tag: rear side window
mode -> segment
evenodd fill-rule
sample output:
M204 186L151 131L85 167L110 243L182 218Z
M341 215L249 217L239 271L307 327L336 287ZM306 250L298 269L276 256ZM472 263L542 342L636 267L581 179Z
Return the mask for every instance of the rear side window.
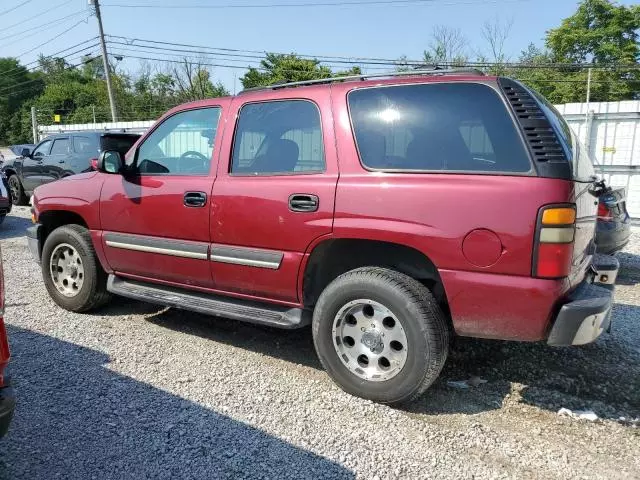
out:
M103 135L100 139L100 151L118 151L123 157L127 152L135 143L138 140L139 136L133 135L110 135L106 134L108 135Z
M69 138L60 138L55 140L54 141L50 155L67 155L69 152Z
M352 124L361 160L364 166L371 169L398 171L453 171L491 173L525 173L531 171L531 164L521 139L503 101L493 89L486 85L471 83L442 83L436 84L405 85L354 90L349 93L348 100Z
M99 147L96 137L82 136L73 136L73 143L75 152L82 155L97 156Z
M304 100L287 100L248 104L240 110L234 141L231 173L238 175L259 175L300 174L325 171L325 163L319 110L314 103Z

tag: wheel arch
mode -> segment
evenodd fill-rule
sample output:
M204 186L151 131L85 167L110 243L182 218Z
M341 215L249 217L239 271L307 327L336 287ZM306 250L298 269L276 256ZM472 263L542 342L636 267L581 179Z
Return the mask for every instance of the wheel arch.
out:
M422 252L410 246L385 241L355 238L328 238L318 243L311 251L302 273L302 302L307 307L312 308L325 287L338 276L352 269L368 266L377 266L391 269L407 275L421 282L431 291L450 323L450 311L443 281L434 262Z

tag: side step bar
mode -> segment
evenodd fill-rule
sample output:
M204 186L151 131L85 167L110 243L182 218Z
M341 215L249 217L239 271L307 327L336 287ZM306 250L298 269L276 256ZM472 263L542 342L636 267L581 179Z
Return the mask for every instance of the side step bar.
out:
M107 290L114 294L146 302L217 316L253 323L288 329L300 328L310 324L312 312L298 308L292 308L266 304L210 294L189 291L177 288L125 279L112 274L108 276Z

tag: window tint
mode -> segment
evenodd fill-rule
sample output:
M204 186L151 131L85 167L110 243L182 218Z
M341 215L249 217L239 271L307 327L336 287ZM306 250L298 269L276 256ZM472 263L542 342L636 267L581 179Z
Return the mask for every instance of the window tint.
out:
M467 83L443 83L426 85L407 85L355 90L349 94L348 99L352 123L362 163L369 168L387 170L421 170L487 172L528 172L532 168L521 139L504 104L496 92L486 85Z
M69 138L61 138L54 140L53 144L50 155L67 155L69 152Z
M318 108L311 101L297 100L288 100L249 104L242 107L235 132L231 172L235 174L244 175L284 174L318 172L325 170L325 164L322 133Z
M220 107L213 107L182 112L172 116L163 121L139 147L136 157L136 162L140 174L148 174L204 175L209 173L211 160L220 112Z
M74 136L73 140L74 148L75 152L79 154L96 156L98 153L98 145L96 139L92 137L80 136Z
M100 151L108 151L113 150L118 151L121 155L123 157L139 138L139 135L116 135L108 134L101 136L100 140L101 146Z
M49 151L51 147L52 142L51 140L47 140L43 142L34 150L32 157L41 157L49 154Z

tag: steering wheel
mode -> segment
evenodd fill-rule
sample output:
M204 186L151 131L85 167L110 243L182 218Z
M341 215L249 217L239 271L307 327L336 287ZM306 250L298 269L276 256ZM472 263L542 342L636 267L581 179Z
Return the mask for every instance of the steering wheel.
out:
M208 165L210 159L201 153L196 151L187 151L182 154L179 159L179 171L187 173L188 172L204 172L208 170ZM191 159L187 168L182 168L182 165L186 159ZM199 160L202 162L194 162L193 159Z

